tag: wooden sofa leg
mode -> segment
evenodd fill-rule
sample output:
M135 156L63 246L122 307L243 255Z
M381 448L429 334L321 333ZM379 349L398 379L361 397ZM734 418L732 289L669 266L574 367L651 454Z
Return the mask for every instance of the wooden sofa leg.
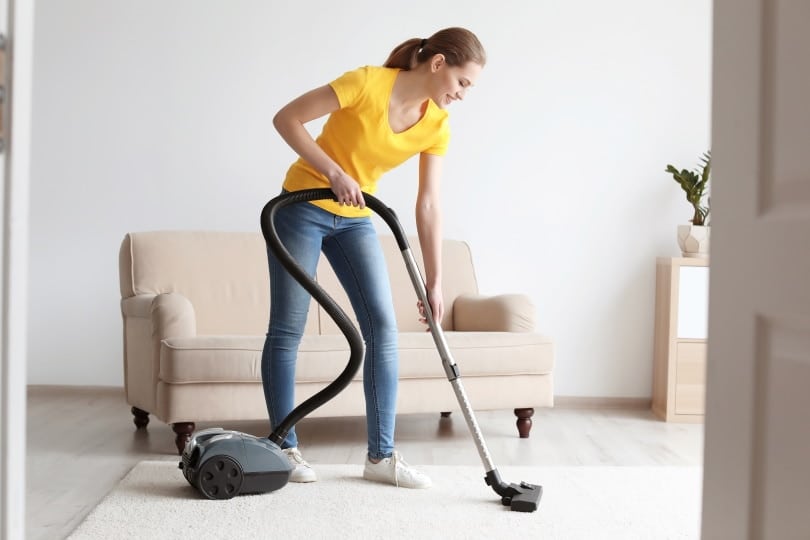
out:
M149 413L136 407L132 407L130 412L134 415L133 421L137 429L146 428L149 422Z
M529 438L530 431L532 426L532 422L531 418L534 413L534 408L514 408L514 413L517 417L516 423L520 438Z
M176 435L175 439L175 443L178 450L178 454L181 455L186 444L190 439L195 427L195 423L191 422L179 422L172 424L172 429Z

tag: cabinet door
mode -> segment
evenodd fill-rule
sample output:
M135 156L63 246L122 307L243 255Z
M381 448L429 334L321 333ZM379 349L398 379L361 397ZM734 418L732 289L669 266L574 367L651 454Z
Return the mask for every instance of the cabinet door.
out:
M677 314L677 338L684 339L708 339L708 328L709 268L705 266L681 266L679 269Z
M675 414L691 414L700 415L704 414L705 400L706 344L694 342L677 342L676 363Z

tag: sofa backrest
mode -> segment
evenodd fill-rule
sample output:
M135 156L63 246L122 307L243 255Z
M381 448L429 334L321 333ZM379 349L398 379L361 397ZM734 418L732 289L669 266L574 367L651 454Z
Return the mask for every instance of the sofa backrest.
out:
M265 242L259 232L164 231L128 233L123 240L119 254L120 291L122 299L141 294L179 293L188 298L195 307L198 334L264 335L267 330L269 311L269 283ZM469 247L463 242L446 239L443 243L443 291L447 312L442 323L444 329L452 329L452 302L460 294L476 294L478 290ZM415 293L396 242L389 236L380 236L391 280L398 325L401 331L419 331L425 328L418 321ZM351 317L352 311L347 298L325 258L321 256L316 279ZM313 300L305 330L307 334L337 334L340 330ZM411 238L413 255L422 269L421 254L416 238Z
M198 334L263 335L267 330L268 314L268 274L264 239L257 233L193 231L155 231L130 233L125 236L120 249L119 263L121 298L142 294L179 293L187 297L195 308Z

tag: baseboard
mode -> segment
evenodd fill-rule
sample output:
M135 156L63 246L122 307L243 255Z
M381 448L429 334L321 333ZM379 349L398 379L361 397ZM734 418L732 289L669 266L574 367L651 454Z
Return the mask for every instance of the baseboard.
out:
M652 401L651 398L615 397L564 396L555 396L554 401L555 408L584 409L630 409L647 410L651 408Z
M42 394L57 393L67 391L78 393L107 393L112 394L124 392L124 386L92 385L68 385L46 384L28 384L26 390L30 393Z

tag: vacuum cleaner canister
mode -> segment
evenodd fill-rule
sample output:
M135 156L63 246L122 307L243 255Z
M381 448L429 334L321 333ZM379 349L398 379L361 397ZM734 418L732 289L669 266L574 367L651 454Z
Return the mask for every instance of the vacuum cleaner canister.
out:
M208 499L229 499L239 494L260 493L273 491L284 487L288 482L293 467L278 445L266 438L261 438L235 431L230 431L219 428L212 428L196 432L185 446L179 466L188 482Z

